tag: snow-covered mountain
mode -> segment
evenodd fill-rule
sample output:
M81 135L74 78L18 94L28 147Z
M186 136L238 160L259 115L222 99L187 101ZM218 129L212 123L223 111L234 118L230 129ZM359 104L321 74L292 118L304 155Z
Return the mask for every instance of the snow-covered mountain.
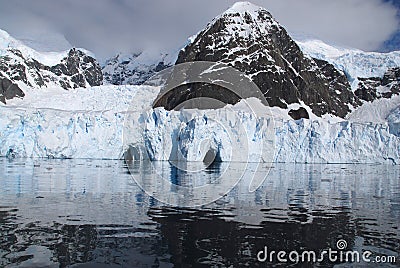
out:
M156 73L174 64L177 58L179 63L195 60L203 60L223 62L228 63L249 75L263 91L268 92L269 105L282 107L299 102L307 106L314 106L312 110L315 114L330 113L343 117L347 115L349 111L359 105L357 97L362 101L371 101L377 98L383 97L387 98L394 94L398 94L393 83L389 86L383 82L383 77L389 72L396 72L388 69L400 66L400 51L387 53L367 52L356 49L326 44L322 41L300 35L294 35L295 41L305 55L300 55L285 31L269 14L265 17L259 16L258 12L263 9L247 2L239 2L218 17L197 35L192 36L178 57L176 52L167 52L161 53L156 50L148 50L143 52L130 54L119 54L107 61L103 67L104 79L105 83L117 85L126 84L140 85ZM181 88L179 92L172 92L179 97L179 101L172 101L170 96L156 105L172 109L180 101L204 94L194 84L191 91ZM344 89L347 84L340 71L345 74L356 96ZM301 68L303 72L310 67L316 78L309 74L300 74L300 78L296 76ZM320 92L318 98L310 100L309 91ZM236 99L231 100L228 94L224 94L225 102L234 103ZM188 50L193 50L197 55L190 58L186 55ZM294 110L295 118L308 116L303 113L299 115ZM324 90L322 84L329 84L330 90ZM323 75L328 81L317 82ZM274 69L279 70L278 74L270 74ZM310 89L309 84L317 84L314 89ZM278 44L272 44L271 40L279 40ZM338 92L343 92L338 96L333 96ZM196 46L193 42L202 43ZM307 62L312 62L307 68ZM325 62L332 64L334 68Z
M357 49L347 48L327 44L322 41L308 38L302 38L301 36L297 36L296 42L305 54L311 57L327 61L332 64L338 69L343 71L348 78L354 91L357 90L359 82L359 78L383 77L386 72L391 68L400 67L400 51L396 51L387 53L369 52L365 52Z
M239 2L208 24L206 28L193 38L191 43L180 51L176 64L197 61L206 61L227 64L246 74L260 89L271 106L276 106L287 109L290 104L298 103L310 107L313 113L317 115L330 114L341 117L345 116L350 112L350 108L358 106L358 99L351 90L348 82L344 74L337 70L327 62L306 57L286 31L272 16L267 10L247 2ZM188 88L179 88L164 98L160 99L156 105L172 109L180 104L184 100L192 99L198 96L218 98L222 89L214 86L211 90L208 85L196 84ZM223 94L221 101L232 104L239 101L238 96Z
M104 66L102 68L105 84L122 85L140 85L147 81L152 76L166 68L174 65L177 56L177 52L162 52L152 49L148 49L142 52L126 54L128 53L120 53L105 62Z
M73 48L68 51L60 52L39 52L27 46L21 42L13 38L7 33L0 30L0 101L4 103L9 100L15 97L25 97L25 91L34 90L39 88L52 87L68 89L101 85L103 77L100 66L94 58L88 55L86 51Z
M244 72L258 84L273 107L264 107L258 99L244 100L217 110L195 110L170 111L161 107L152 107L160 91L159 87L126 85L120 86L110 85L90 87L88 78L95 77L93 83L101 83L98 66L88 57L75 50L62 53L38 53L6 35L1 41L0 60L6 58L4 71L0 65L0 74L5 75L6 87L10 91L9 81L22 89L33 87L23 99L15 98L7 100L7 105L0 104L0 156L16 157L94 158L119 159L129 152L139 152L153 160L177 160L202 161L211 150L222 161L230 161L233 151L241 153L239 161L255 161L353 163L400 163L400 96L395 94L390 97L361 102L352 90L344 74L334 68L333 60L320 55L334 55L339 58L346 54L359 53L349 49L344 55L340 48L325 46L319 49L320 56L304 54L283 28L278 24L266 10L247 3L238 3L213 21L182 50L177 58L177 63L202 60L226 63ZM152 74L161 61L165 66L176 61L160 53L153 57L143 53L133 56L120 55L102 69L109 74L107 81L112 84L115 74L124 74L124 83L137 82L139 78ZM386 86L395 89L399 82L397 70L386 70L379 79L372 81L380 85L378 92L383 96ZM292 112L303 107L310 119L291 120ZM78 73L84 75L86 88L73 88L81 84L71 79ZM246 101L257 104L257 115L253 114L243 108ZM66 76L71 90L63 90L60 80ZM16 79L18 74L25 75L27 81ZM76 72L65 74L73 65ZM84 72L95 65L94 72ZM192 90L186 97L196 97ZM39 86L41 77L45 85ZM332 116L328 114L338 115L342 118Z

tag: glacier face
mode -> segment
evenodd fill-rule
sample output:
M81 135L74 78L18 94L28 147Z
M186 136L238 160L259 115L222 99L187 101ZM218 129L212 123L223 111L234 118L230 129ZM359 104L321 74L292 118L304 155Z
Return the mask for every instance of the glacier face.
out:
M17 157L80 158L109 159L119 159L122 154L122 135L126 111L130 108L132 114L151 107L152 101L158 94L160 88L144 86L100 86L89 88L82 88L66 91L58 88L44 89L31 92L22 100L14 99L7 105L0 105L0 156ZM131 105L134 98L135 104Z
M332 122L312 115L310 120L291 120L287 114L294 104L288 105L288 109L273 108L259 112L258 116L228 106L218 110L205 110L167 111L162 108L152 109L152 102L158 95L160 89L147 86L103 86L73 89L66 91L54 84L53 87L26 90L25 99L13 99L7 102L7 106L0 105L0 156L13 157L27 157L117 159L122 158L127 150L137 148L151 160L181 160L202 162L211 151L221 161L257 162L262 161L312 163L400 163L400 126L399 95L388 100L377 100L372 103L366 103L344 120ZM380 76L390 67L400 66L400 51L387 54L361 52L357 50L337 48L316 42L298 44L313 57L327 60L346 72L350 78ZM0 56L9 55L8 47L18 48L23 54L44 64L56 64L66 56L69 52L51 53L38 53L12 38L7 33L0 31ZM121 58L109 66L112 74L115 68L123 70L125 65L130 70L148 71L147 66L157 67L159 60L141 53L141 57ZM236 13L249 8L244 4L238 4L226 13ZM239 33L245 37L250 33L249 28L243 27ZM253 12L258 11L256 7L250 6Z
M224 121L224 125L231 126L233 130L237 129L239 123L245 130L247 135L237 135L232 140L239 139L241 144L248 144L248 161L267 161L270 154L274 155L273 162L324 163L383 163L392 161L398 164L400 159L400 136L392 135L388 124L365 124L346 121L335 123L330 123L324 120L310 120L304 119L296 121L276 118L263 118L253 117L248 114L241 114L237 119L233 113L222 109L217 116ZM222 161L230 161L229 152L236 151L245 152L242 147L238 147L226 137L226 132L213 125L207 125L205 112L199 112L194 119L188 120L183 116L182 112L169 112L162 109L153 110L148 123L149 127L146 140L147 151L153 152L151 159L156 160L171 160L176 153L173 147L182 148L188 161L201 161L208 150L216 150ZM164 139L156 130L165 129L167 133L176 133ZM260 154L254 153L261 144L264 151ZM268 127L273 127L273 138L268 135ZM207 143L207 139L212 141Z
M387 118L387 119L389 126L390 133L391 133L394 135L400 136L400 107L397 107L397 108L391 111Z
M202 161L210 150L222 161L262 161L310 163L400 163L400 138L394 127L398 122L398 112L393 112L393 120L388 123L359 123L346 121L330 123L322 119L287 120L279 117L257 117L252 114L226 108L210 111L205 110L181 111L167 111L162 108L150 109L144 112L127 112L114 110L96 112L78 111L64 111L52 109L38 109L23 107L10 107L0 106L0 111L3 116L0 119L0 155L10 157L90 158L101 159L120 159L130 146L139 146L151 160L175 160Z
M151 160L163 160L178 161L203 162L206 157L207 153L211 152L217 160L228 162L273 162L272 155L267 153L273 151L274 141L275 137L273 134L273 118L266 119L257 117L250 113L235 111L227 108L215 110L187 110L176 112L167 111L162 108L157 108L148 111L143 118L145 123L143 126L145 149Z
M2 116L0 120L1 131L0 142L0 155L10 157L33 157L56 158L69 158L118 159L121 153L115 150L120 147L121 142L123 119L123 115L118 113L110 112L72 112L49 109L18 109L2 107L0 109Z

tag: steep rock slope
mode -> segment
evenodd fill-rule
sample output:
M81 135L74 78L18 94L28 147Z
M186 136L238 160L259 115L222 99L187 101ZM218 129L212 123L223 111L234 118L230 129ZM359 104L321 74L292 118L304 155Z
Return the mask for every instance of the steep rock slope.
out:
M344 117L350 112L350 107L359 105L359 101L351 90L344 74L338 71L327 62L317 61L305 56L283 27L281 27L268 11L247 2L240 2L216 18L201 32L194 38L193 42L180 51L176 64L195 61L207 61L225 63L244 73L254 81L264 94L269 105L284 108L293 103L303 103L311 108L314 113L319 116L330 113L337 116ZM210 85L197 84L189 88L178 88L174 94L178 97L161 100L154 106L162 106L168 108L172 108L178 105L183 100L193 98L193 90L198 92L205 88L205 92L213 98L213 94L218 95L219 87L213 87L214 91L210 89ZM234 103L239 101L230 99L227 103Z
M400 94L400 68L391 68L384 74L383 78L378 77L364 78L359 78L360 82L359 81L358 87L355 93L359 98L365 101L373 101L380 98L390 98L394 95Z
M0 33L0 80L1 84L0 89L0 101L4 103L8 100L17 97L24 97L23 87L32 88L32 89L44 87L60 87L67 90L73 88L95 86L101 85L103 78L100 66L95 59L84 52L74 48L64 53L50 53L42 54L27 47L11 37L2 30Z

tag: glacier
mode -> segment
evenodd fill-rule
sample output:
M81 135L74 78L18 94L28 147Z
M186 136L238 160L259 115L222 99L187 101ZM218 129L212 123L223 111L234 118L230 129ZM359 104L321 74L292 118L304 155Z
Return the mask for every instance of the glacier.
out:
M400 107L397 107L397 108L391 111L387 118L389 126L390 133L397 136L400 136Z
M216 110L192 110L168 111L162 108L151 108L160 91L160 87L144 85L140 86L117 86L109 85L94 87L72 89L68 91L56 86L51 86L44 88L31 88L21 85L27 95L22 99L8 100L7 105L0 104L0 157L116 159L121 159L129 153L134 157L139 157L162 161L190 161L203 162L210 152L217 160L245 162L348 163L400 163L400 96L395 96L390 99L380 99L370 103L365 103L349 115L346 120L328 115L322 118L315 116L305 103L288 105L288 109L258 105L254 101L248 100ZM400 66L400 51L387 54L370 53L326 45L319 41L305 42L297 42L303 50L311 56L328 60L343 70L356 81L356 77L381 76L382 72L391 66ZM67 52L37 52L0 30L0 56L6 55L9 47L19 48L26 57L33 58L42 63L53 64L65 56ZM310 115L310 119L292 120L288 114L289 109L296 109L301 106L306 108ZM227 12L235 12L247 7L243 4L235 6ZM252 102L250 106L257 110L248 110L244 108L244 102ZM244 28L243 34L248 34Z
M158 93L159 88L140 86L102 86L97 88L76 90L71 99L81 94L92 97L67 111L64 97L52 103L54 107L48 108L41 107L40 102L35 106L32 102L23 106L20 101L8 106L0 105L0 156L12 157L79 158L102 159L121 159L130 148L136 147L151 160L169 160L202 161L211 150L221 161L321 163L400 163L399 110L392 111L386 122L376 123L354 122L346 120L332 122L320 118L304 119L296 121L288 119L287 112L275 107L262 109L254 113L243 111L239 104L216 110L193 110L167 111L162 108L151 109L151 96ZM94 98L98 93L107 92L121 99L120 105L106 109L107 100L103 98ZM91 107L90 111L82 110L86 106Z
M95 113L81 112L71 112L48 109L29 110L25 109L13 109L1 107L2 116L0 120L1 131L0 142L0 155L8 157L74 158L115 159L119 157L119 154L115 152L115 147L119 148L118 137L122 130L122 124L121 115L108 112Z
M383 77L385 73L389 68L400 67L400 51L395 51L387 53L371 52L365 52L361 50L334 45L327 44L320 40L294 34L296 42L304 53L310 57L324 60L334 65L338 69L343 71L349 79L353 90L357 89L359 81L358 78Z
M273 162L320 163L399 163L400 158L400 136L392 135L388 124L360 123L346 121L331 123L323 119L311 120L304 119L296 121L269 117L255 117L250 114L240 112L235 116L235 112L222 109L217 112L217 118L222 121L224 126L232 126L232 131L238 129L238 124L244 128L247 135L237 135L232 140L239 139L241 144L248 144L248 156L247 161L267 161L272 159ZM201 161L208 150L215 150L220 157L222 161L232 161L228 153L234 150L245 153L242 147L230 141L223 130L212 124L207 127L207 111L197 111L196 116L187 118L183 112L169 112L162 109L151 110L152 116L148 116L148 130L146 138L146 149L153 152L150 158L154 160L173 160L176 154L173 147L183 148L184 155L188 161ZM159 134L159 129L174 134L167 136ZM256 148L261 145L264 151L258 154ZM272 128L274 137L268 136L270 127ZM201 147L204 139L212 141ZM239 161L247 160L245 156ZM267 158L273 154L273 158Z

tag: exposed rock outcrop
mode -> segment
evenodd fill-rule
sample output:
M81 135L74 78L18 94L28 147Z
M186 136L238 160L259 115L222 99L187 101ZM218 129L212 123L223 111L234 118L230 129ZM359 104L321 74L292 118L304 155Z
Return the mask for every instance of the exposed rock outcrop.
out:
M61 87L67 90L73 88L95 86L101 85L103 81L103 77L100 66L97 61L80 50L74 48L69 51L66 57L63 58L60 63L53 66L48 66L31 57L25 55L20 50L12 48L8 48L4 56L0 56L0 66L1 94L0 100L5 103L5 99L11 99L15 97L24 97L24 93L18 85L18 83L22 83L31 88L51 87L52 86Z
M168 54L159 54L146 56L146 51L141 53L134 53L128 56L120 54L106 61L105 65L102 68L105 83L116 85L141 85L147 81L151 77L157 73L173 65L173 62L170 62Z
M195 61L207 61L225 63L244 73L254 81L262 91L270 106L277 106L283 108L287 108L289 104L302 102L310 107L315 115L319 116L329 113L337 116L344 117L350 112L350 107L359 105L358 98L354 95L344 74L325 61L317 60L305 56L298 46L267 10L246 2L236 4L230 9L218 17L194 38L193 42L180 51L176 64ZM192 92L201 92L203 97L217 98L222 95L220 86L200 85L189 85L185 90L179 89L173 94L169 94L167 99L159 101L155 106L162 106L177 107L181 102L199 94ZM240 100L230 95L225 101L232 104Z
M24 92L15 84L10 81L9 79L5 78L0 78L0 102L6 104L6 100L12 99L16 97L20 97L21 98L25 96Z
M309 115L307 111L304 107L300 107L299 109L294 109L290 110L288 114L295 120L298 120L303 118L305 119L309 119Z
M390 98L394 95L400 94L400 68L391 68L384 74L383 78L378 77L366 78L359 78L360 82L357 89L355 93L359 98L365 101L370 102L382 98Z

